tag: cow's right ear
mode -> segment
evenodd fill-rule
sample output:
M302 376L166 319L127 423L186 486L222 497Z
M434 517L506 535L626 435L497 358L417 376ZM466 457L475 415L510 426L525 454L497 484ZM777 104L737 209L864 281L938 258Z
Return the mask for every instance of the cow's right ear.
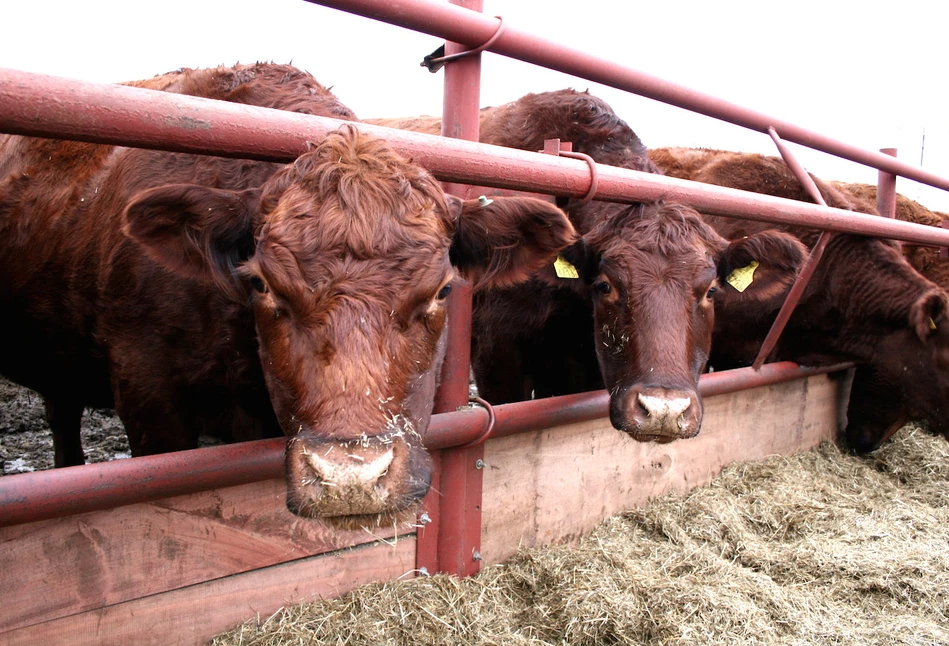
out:
M772 309L781 306L787 291L793 283L807 255L807 248L795 237L787 233L776 231L765 231L760 233L729 242L721 253L718 264L719 281L722 286L722 292L715 296L715 300L738 301L753 301L756 308Z
M125 211L125 230L128 235L142 244L149 256L170 270L193 279L215 282L233 296L238 295L234 274L235 267L252 255L254 248L254 231L259 202L259 190L231 191L190 184L169 184L144 191L134 196Z

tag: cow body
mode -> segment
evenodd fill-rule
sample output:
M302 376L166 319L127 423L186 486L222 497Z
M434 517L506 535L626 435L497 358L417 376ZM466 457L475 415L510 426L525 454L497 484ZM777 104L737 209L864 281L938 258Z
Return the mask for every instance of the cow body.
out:
M933 246L902 242L903 253L909 262L918 272L944 289L949 290L949 259L941 256L939 249ZM896 194L895 219L941 228L944 215L933 211L901 194ZM838 182L830 183L836 188L846 193L858 204L861 211L876 214L877 194L877 186L869 184Z
M583 239L563 253L578 277L561 277L552 265L541 269L529 282L504 289L483 290L474 296L472 364L479 391L489 402L502 403L607 387L611 397L610 410L612 425L637 439L664 441L696 435L703 415L696 384L708 358L713 312L709 299L735 259L761 255L763 270L779 283L792 277L803 256L803 246L788 235L770 234L729 244L702 222L692 209L672 204L626 205L558 198ZM585 92L561 91L527 95L509 104L480 110L480 142L532 151L543 150L545 140L558 138L600 163L647 172L657 171L638 136L605 102ZM435 117L377 120L373 123L437 133L441 124ZM758 286L746 295L754 299Z
M949 432L949 301L944 291L915 271L893 241L846 234L833 235L815 272L769 360L790 360L809 365L825 365L843 361L858 362L848 407L847 442L855 451L873 450L911 415L927 418L936 432ZM803 201L810 201L788 167L778 158L716 150L661 149L651 152L651 157L667 175ZM778 310L748 309L745 301L734 301L735 289L726 286L716 304L717 315L711 363L717 370L751 364ZM819 231L708 215L705 219L727 238L733 239L767 230L783 230L794 234L810 247L816 241ZM853 208L855 204L850 194L817 179L818 186L830 207Z
M396 515L428 491L431 463L419 440L429 421L444 345L445 301L455 269L474 280L504 286L523 279L574 239L573 228L559 209L538 200L500 200L487 207L445 196L436 180L377 140L349 126L329 135L289 165L19 137L0 139L0 229L7 241L0 251L5 338L13 340L0 356L0 372L43 394L57 446L57 465L82 463L77 427L83 407L113 405L125 425L134 456L195 447L199 431L239 439L284 433L287 437L288 507L297 514L368 522ZM135 85L334 117L355 117L309 75L286 65L259 64L209 70L184 70Z

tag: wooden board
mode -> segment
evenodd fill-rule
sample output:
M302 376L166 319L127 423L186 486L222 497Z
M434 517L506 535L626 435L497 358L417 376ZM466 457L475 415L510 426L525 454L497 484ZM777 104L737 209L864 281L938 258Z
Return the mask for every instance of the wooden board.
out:
M570 541L588 532L604 519L625 509L641 506L657 495L673 490L684 491L710 481L727 463L806 450L836 435L841 379L822 375L705 399L705 415L699 436L667 444L639 443L613 428L607 419L490 440L485 447L484 493L481 553L487 563L497 563L510 557L520 545L531 546Z
M0 634L0 643L10 646L43 644L48 645L68 644L72 645L133 644L137 646L204 644L211 637L250 619L264 620L284 605L338 596L367 583L394 579L411 572L414 567L415 541L413 537L400 540L393 545L375 544L295 561L217 580L150 597L143 598Z
M383 527L373 536L364 531L337 531L317 522L302 520L285 509L285 483L282 479L262 482L28 524L0 528L0 570L9 584L0 586L0 632L247 571L393 536L392 527Z

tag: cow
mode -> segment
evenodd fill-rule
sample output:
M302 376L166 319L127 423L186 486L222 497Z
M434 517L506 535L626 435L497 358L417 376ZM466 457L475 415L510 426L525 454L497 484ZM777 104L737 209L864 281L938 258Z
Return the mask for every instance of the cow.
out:
M582 238L562 254L559 266L547 265L523 285L483 290L474 296L472 330L472 367L480 394L491 403L502 403L604 388L610 392L610 423L636 440L664 442L691 437L700 432L702 406L697 387L707 359L713 322L711 302L720 281L735 267L757 258L763 280L742 295L750 301L772 299L792 280L806 252L794 237L774 231L729 243L705 225L692 208L665 202L631 205L558 198ZM480 142L532 151L542 150L546 139L571 141L573 150L590 156L597 162L645 172L657 172L641 140L605 101L588 93L570 89L526 95L512 103L480 110ZM375 124L434 133L440 131L440 120L434 117L369 120Z
M546 202L528 198L499 199L487 205L448 196L431 175L352 123L341 126L287 164L13 136L0 138L0 299L6 345L0 355L1 374L42 394L56 441L58 466L83 462L77 428L84 406L115 406L135 457L195 447L199 431L224 431L231 439L286 434L287 507L296 514L340 524L381 522L401 518L429 489L432 463L421 442L432 412L436 381L445 348L446 300L456 272L483 287L504 287L525 279L575 240L575 231L561 210ZM175 72L140 86L306 113L355 119L354 115L309 74L287 65L259 64Z
M912 266L924 276L945 289L949 289L949 283L945 259L940 257L939 251L936 247L906 242L901 242L903 253ZM944 218L941 214L932 211L915 201L897 193L895 215L896 219L930 226L941 227ZM866 213L877 214L877 186L869 184L832 181L831 185L845 193L858 204L858 209Z
M910 416L926 418L935 432L949 437L949 299L946 292L914 270L894 242L877 238L837 233L832 237L811 280L769 360L789 360L808 365L825 365L845 361L857 362L848 405L844 442L856 453L870 452L890 437ZM667 175L802 201L811 201L785 163L776 157L707 149L670 148L650 150L650 157ZM725 284L716 303L716 322L710 363L718 370L751 364L775 316L776 310L749 310L734 287ZM704 219L726 238L733 239L767 230L787 230L811 248L819 235L816 230L708 215ZM853 210L860 205L849 192L815 178L827 205Z

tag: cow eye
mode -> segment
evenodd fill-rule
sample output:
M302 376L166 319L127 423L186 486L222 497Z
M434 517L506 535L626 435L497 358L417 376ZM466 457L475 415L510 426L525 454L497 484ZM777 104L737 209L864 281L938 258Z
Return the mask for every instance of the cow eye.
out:
M255 275L250 278L250 284L253 289L259 293L263 294L268 292L268 288L264 281L259 276Z
M609 283L605 281L600 281L595 283L593 287L597 291L602 294L609 294L612 289Z
M717 291L717 287L712 286L708 290L706 296L707 298L711 299L713 296Z
M452 287L451 283L447 283L440 289L436 296L437 300L443 300L448 297L451 291Z

